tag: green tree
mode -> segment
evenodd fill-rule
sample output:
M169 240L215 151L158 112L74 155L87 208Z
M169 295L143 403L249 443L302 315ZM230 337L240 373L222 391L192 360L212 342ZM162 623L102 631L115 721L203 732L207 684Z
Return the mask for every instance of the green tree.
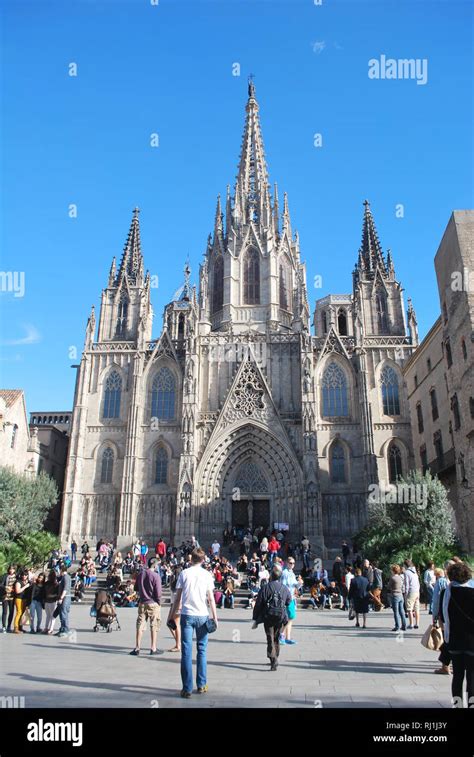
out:
M0 542L14 542L29 533L41 530L47 514L58 498L58 489L53 479L43 473L35 477L24 474L19 474L4 466L0 471Z
M432 560L439 565L454 554L460 551L459 545L456 541L453 525L453 514L446 489L437 477L433 477L429 471L423 474L419 471L411 471L404 477L399 479L396 488L382 496L368 497L368 521L366 527L353 538L361 552L370 559L377 560L386 571L391 563L398 563L408 557L419 565Z

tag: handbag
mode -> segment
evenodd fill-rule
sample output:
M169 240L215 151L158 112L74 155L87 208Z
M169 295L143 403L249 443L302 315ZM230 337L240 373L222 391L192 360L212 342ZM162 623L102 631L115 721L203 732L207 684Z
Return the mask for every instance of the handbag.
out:
M353 605L351 603L349 610L348 616L348 620L350 621L354 620L356 615Z
M57 618L60 614L60 606L58 603L54 611L53 612L53 618Z
M421 644L426 648L432 651L438 651L443 643L443 633L440 628L430 625L426 630L421 640Z
M287 611L288 619L290 620L294 620L296 616L296 602L293 598L287 607Z
M20 626L26 625L30 625L31 623L31 616L28 607L26 607L21 617L20 622Z
M205 625L206 625L207 631L209 635L217 630L217 625L213 618L208 618Z

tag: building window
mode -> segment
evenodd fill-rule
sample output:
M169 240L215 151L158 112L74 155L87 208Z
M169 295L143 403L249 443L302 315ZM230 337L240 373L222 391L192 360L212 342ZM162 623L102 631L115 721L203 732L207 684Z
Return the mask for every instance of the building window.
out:
M215 258L213 269L213 308L212 306L213 314L223 309L224 269L224 264L222 255L220 255Z
M454 430L458 431L461 425L460 417L459 404L457 394L454 394L451 399L451 408L453 413L454 421Z
M381 381L383 405L383 411L385 415L400 415L399 388L398 378L395 370L391 366L386 366L382 369L380 381Z
M423 474L428 470L428 466L427 455L426 445L422 445L420 448L420 454L421 466Z
M430 396L432 413L432 417L433 421L437 420L439 416L437 402L436 390L431 388L430 392Z
M244 304L248 304L252 305L260 303L260 273L259 252L254 248L250 248L245 255L243 264L244 270L243 274L244 288Z
M443 305L443 311L444 323L447 323L448 319L448 316L446 303L444 300Z
M289 302L288 279L288 273L286 267L280 264L279 273L279 297L280 307L284 309L289 310Z
M376 309L377 317L378 333L383 334L388 332L388 323L387 300L387 296L384 290L379 289L376 294Z
M184 313L179 314L178 323L178 341L182 342L184 340L185 328L185 317Z
M168 476L168 455L166 449L163 447L159 447L156 455L155 470L155 484L167 484Z
M327 332L327 315L326 311L323 311L321 315L322 329L324 334L328 333Z
M427 360L427 372L430 373L432 368L431 361L431 360L429 357Z
M402 475L402 456L401 451L398 445L392 442L389 447L388 453L389 475L389 479L390 483L396 483L397 479Z
M330 456L330 465L331 479L332 483L346 483L345 456L343 445L336 441L331 447Z
M464 338L463 337L461 342L463 358L465 360L467 360L467 350L466 343Z
M15 447L16 440L18 429L18 425L16 424L14 424L12 430L11 444L11 448L14 449Z
M122 386L122 379L117 371L112 371L106 381L105 388L104 405L103 418L120 418L120 413L121 394Z
M448 369L452 366L452 361L453 363L452 356L451 347L449 337L445 342L445 351Z
M122 292L119 303L118 308L116 328L116 337L123 337L126 335L127 329L128 311L129 301L126 295Z
M348 396L346 375L340 366L333 362L328 365L323 374L322 383L323 417L344 417L349 415L348 408Z
M474 418L474 397L470 397L469 400L470 414L471 418Z
M339 335L343 336L347 336L348 332L347 319L347 314L345 310L341 308L338 313L338 331Z
M418 427L418 431L420 434L423 433L424 428L423 421L423 417L421 403L418 403L416 406L417 417Z
M414 384L415 390L418 386L418 378L416 374L414 376Z
M172 373L167 367L162 367L153 379L152 390L151 417L163 420L169 420L174 418L175 414L175 379Z
M101 473L101 483L106 484L112 483L114 456L113 450L108 446L103 452L102 456Z
M441 432L440 429L434 433L433 438L433 442L435 451L435 455L439 465L441 466L443 461L443 448Z

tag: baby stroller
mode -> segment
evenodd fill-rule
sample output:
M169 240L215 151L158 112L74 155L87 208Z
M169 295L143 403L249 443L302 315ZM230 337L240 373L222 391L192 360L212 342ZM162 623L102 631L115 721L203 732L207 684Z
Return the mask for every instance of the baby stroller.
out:
M102 589L96 591L94 603L91 609L91 613L95 618L95 624L93 629L96 633L101 628L110 633L113 629L114 622L116 626L115 630L121 630L117 615L112 600L110 593Z

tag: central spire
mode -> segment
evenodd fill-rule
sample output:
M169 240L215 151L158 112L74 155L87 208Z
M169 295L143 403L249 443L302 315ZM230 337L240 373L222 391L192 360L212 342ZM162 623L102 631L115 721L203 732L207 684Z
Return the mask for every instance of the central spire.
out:
M270 202L268 174L265 158L263 142L259 117L259 107L255 95L255 85L251 74L248 85L248 99L246 107L246 117L239 165L235 191L236 203L241 209L244 215L244 219L250 221L261 221Z
M364 213L362 239L359 255L358 263L359 267L369 273L374 273L377 267L383 275L387 275L387 271L382 249L377 233L369 201L365 199L364 204Z

